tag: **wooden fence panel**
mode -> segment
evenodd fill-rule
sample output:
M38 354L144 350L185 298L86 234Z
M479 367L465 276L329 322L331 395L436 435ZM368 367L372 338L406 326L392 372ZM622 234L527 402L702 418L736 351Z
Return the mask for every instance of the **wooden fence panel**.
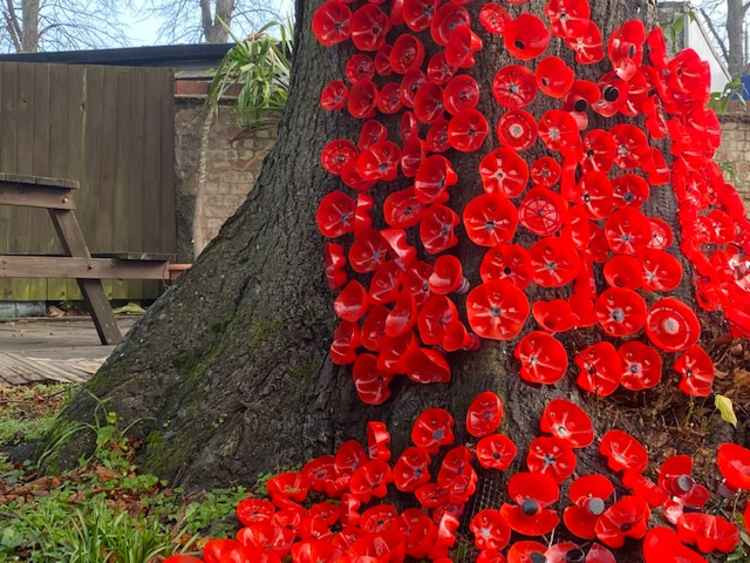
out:
M81 187L75 194L79 220L91 252L133 252L176 253L174 145L174 84L171 70L161 69L0 62L0 168L1 172L72 178L79 181ZM19 254L54 254L61 252L45 211L0 207L0 253ZM0 300L73 300L82 298L73 280L0 280ZM160 287L155 282L113 282L105 284L109 298L134 299L155 297Z

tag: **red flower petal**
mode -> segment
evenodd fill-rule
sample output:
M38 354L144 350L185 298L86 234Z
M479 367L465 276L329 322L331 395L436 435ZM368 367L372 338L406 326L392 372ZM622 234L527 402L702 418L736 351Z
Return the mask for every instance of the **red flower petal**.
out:
M504 33L504 44L507 51L513 56L520 59L525 60L533 59L545 51L550 41L551 36L543 21L535 15L527 13L522 13L516 19L506 23Z
M619 386L623 371L622 362L613 345L608 342L601 342L588 347L576 356L575 362L579 369L577 381L578 386L587 391L602 397L610 396Z
M646 323L646 332L651 342L660 349L672 352L686 350L696 344L700 335L700 324L697 317L691 308L681 301L675 298L665 298L656 302L651 306Z
M526 461L529 471L552 476L559 483L564 481L575 472L576 460L574 452L567 443L554 437L537 437L530 442Z
M508 199L501 195L492 193L485 193L474 198L465 206L463 214L464 227L470 240L479 246L494 247L504 242L509 242L514 236L518 221L518 214L516 208Z
M469 434L475 437L480 438L496 431L501 423L504 415L504 409L502 401L493 391L487 391L477 395L473 400L467 411L466 420L466 428Z
M531 383L552 385L559 381L566 372L568 364L567 354L562 344L552 336L544 332L532 331L525 335L515 348L514 354L521 362L520 376L524 380Z
M609 430L602 438L600 442L599 450L602 455L607 458L609 468L615 472L629 470L641 472L648 466L648 454L645 448L632 435L620 430Z
M531 103L535 97L537 91L536 78L533 72L524 66L516 65L507 65L498 71L494 78L492 86L492 92L495 99L499 105L511 110L516 110L521 109Z
M630 341L622 345L618 350L623 366L623 374L621 383L627 390L638 391L655 387L662 379L662 361L661 354L653 348L637 341Z
M724 443L719 446L717 450L717 458L716 462L720 472L729 487L736 490L750 490L750 449L748 449L733 443Z
M555 435L559 440L566 441L573 448L585 448L593 442L594 434L592 423L585 411L575 404L564 399L555 399L546 406L540 421L540 431Z
M466 307L469 323L476 334L482 338L497 340L511 340L520 332L528 317L530 308L528 300L525 294L510 282L506 280L493 280L475 287L468 295Z

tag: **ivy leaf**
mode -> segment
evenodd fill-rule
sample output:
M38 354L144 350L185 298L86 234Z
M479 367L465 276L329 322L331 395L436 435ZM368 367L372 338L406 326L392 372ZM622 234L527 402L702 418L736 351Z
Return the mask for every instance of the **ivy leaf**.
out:
M719 394L715 395L715 406L719 411L723 420L734 426L736 428L738 420L734 411L732 400L727 397Z

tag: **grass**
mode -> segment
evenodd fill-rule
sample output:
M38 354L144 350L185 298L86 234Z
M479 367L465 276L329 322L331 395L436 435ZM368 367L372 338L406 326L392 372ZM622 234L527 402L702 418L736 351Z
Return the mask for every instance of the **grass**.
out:
M44 475L28 460L18 464L11 464L5 455L0 455L0 562L11 561L90 563L152 563L171 553L199 551L204 540L199 538L232 536L237 528L233 514L236 503L247 494L243 488L220 489L187 496L181 489L173 489L153 475L138 473L133 463L135 445L117 429L117 417L101 404L99 420L93 425L60 425L55 417L73 390L72 386L52 385L36 385L21 387L0 387L0 450L36 439L54 429L60 445L80 432L93 432L96 437L97 448L93 456L82 460L74 470L56 475ZM49 458L56 454L54 445L45 453Z

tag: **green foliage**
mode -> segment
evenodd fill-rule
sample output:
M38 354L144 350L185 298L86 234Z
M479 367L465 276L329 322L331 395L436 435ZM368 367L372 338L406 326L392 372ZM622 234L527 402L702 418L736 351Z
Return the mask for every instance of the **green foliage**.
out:
M720 114L727 112L730 101L740 103L744 109L746 106L743 96L744 88L741 78L737 77L728 82L721 92L713 92L709 101L709 107Z
M241 126L252 129L266 128L274 126L279 115L287 103L290 72L290 60L292 49L292 32L290 23L271 22L244 40L235 40L237 44L229 51L216 71L209 93L208 104L212 111L218 111L222 99L226 96L235 94L235 90L238 89L235 107ZM278 31L279 38L269 32L274 30Z

